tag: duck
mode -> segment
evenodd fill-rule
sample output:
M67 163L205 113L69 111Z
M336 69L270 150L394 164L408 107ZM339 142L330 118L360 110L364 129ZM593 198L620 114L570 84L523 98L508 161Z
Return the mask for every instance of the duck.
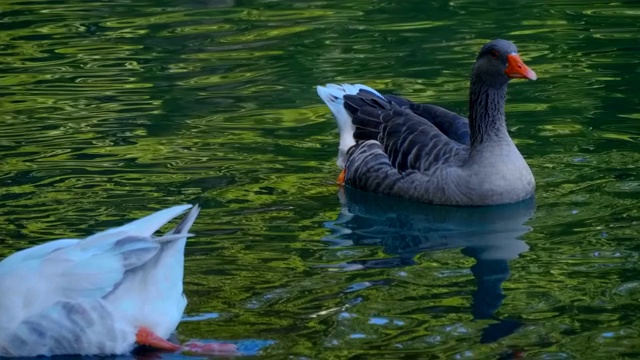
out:
M508 83L513 79L537 80L537 74L523 62L514 43L503 39L495 39L481 47L471 72L469 94L469 113L467 118L439 106L431 104L419 104L399 96L381 93L370 87L360 84L329 84L317 87L317 93L329 108L336 120L339 134L337 165L342 169L337 181L341 185L388 196L399 197L436 205L467 206L488 206L518 202L535 196L535 182L533 173L508 133L505 114L505 104Z
M182 318L187 302L183 292L184 254L188 232L199 214L200 207L187 204L170 207L121 226L96 233L83 239L61 239L48 242L13 253L0 262L0 357L24 357L66 355L126 355L139 346L174 352L185 348L167 340L175 330ZM161 236L152 236L157 230L191 208L175 228ZM202 345L194 344L193 349L202 349ZM225 349L222 344L216 350Z

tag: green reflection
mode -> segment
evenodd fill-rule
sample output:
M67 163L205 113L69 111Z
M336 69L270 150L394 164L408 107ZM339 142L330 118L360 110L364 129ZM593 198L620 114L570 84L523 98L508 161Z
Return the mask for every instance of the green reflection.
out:
M638 167L638 9L632 1L588 4L582 0L490 2L482 0L389 2L352 0L334 2L194 0L186 3L170 0L93 2L3 1L0 17L0 231L0 256L53 238L80 237L177 203L199 203L204 206L189 243L185 287L189 300L188 315L219 313L204 320L184 322L179 328L180 338L276 340L265 352L275 358L455 357L494 358L519 349L533 357L624 357L637 352L637 292L640 207ZM537 178L537 209L522 240L531 248L509 263L510 277L501 283L505 297L495 316L527 324L493 344L481 344L482 331L497 321L473 319L470 313L477 284L470 269L476 262L455 247L418 251L402 266L353 270L318 268L314 265L356 262L392 262L395 254L376 242L385 227L365 232L367 244L334 246L324 240L334 231L353 234L354 227L327 227L343 214L335 185L338 136L332 116L316 95L314 85L330 82L355 82L466 113L469 75L479 46L498 36L515 41L524 60L540 75L536 82L512 81L506 111L511 133ZM410 230L413 222L396 217L398 229ZM440 233L445 244L453 235Z

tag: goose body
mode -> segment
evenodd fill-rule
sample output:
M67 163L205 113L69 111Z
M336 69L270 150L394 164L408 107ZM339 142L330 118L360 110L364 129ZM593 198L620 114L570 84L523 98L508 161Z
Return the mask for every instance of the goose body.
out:
M159 228L191 207L191 205L181 205L162 210L122 226L101 232L83 239L65 239L53 241L14 253L0 262L0 351L0 357L27 357L41 355L100 355L129 353L136 345L149 345L172 346L165 341L176 328L180 321L187 302L183 291L184 252L188 231L199 213L199 207L194 207L173 230L160 237L152 236Z
M401 97L382 94L366 85L352 84L317 86L318 94L329 107L337 121L340 134L340 141L337 165L343 169L338 182L361 190L410 199L432 204L466 206L493 205L516 202L532 197L535 191L535 181L531 170L508 134L504 112L507 84L511 78L537 79L535 73L520 60L516 47L510 42L498 39L486 44L479 53L471 75L469 119L432 104L417 104Z

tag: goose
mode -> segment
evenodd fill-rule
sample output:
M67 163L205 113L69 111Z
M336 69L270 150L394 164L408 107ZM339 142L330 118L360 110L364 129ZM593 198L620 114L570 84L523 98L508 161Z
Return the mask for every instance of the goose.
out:
M135 347L142 345L165 351L191 350L214 351L234 351L234 344L199 345L193 344L184 348L167 340L181 320L187 301L183 293L184 252L188 232L200 210L199 206L181 205L161 210L122 226L97 233L84 239L63 239L52 241L14 253L0 262L0 357L22 357L68 355L118 355L130 353ZM152 235L161 227L190 208L191 210L174 229L159 238Z
M468 206L485 206L518 202L533 196L535 191L535 179L528 165L510 137L506 126L505 105L507 86L510 80L516 78L536 80L537 76L521 59L515 45L508 40L496 39L482 46L473 67L470 82L468 119L441 107L430 104L418 104L398 96L383 94L363 84L329 84L317 87L317 92L336 118L340 137L337 164L342 169L337 183L365 191L439 205Z

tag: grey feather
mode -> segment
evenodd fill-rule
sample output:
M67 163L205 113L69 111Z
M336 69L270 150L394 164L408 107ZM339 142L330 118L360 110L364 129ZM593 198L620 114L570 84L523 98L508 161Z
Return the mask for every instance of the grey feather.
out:
M428 104L417 104L398 96L381 94L363 85L329 85L320 93L341 96L343 101L327 101L327 96L323 97L341 125L341 146L347 142L351 147L342 153L347 155L338 159L339 166L343 163L346 171L345 184L361 190L417 200L434 204L472 206L479 205L493 205L520 201L534 196L535 182L530 169L508 134L504 112L507 84L510 78L506 75L507 55L515 55L518 51L512 43L497 39L484 46L478 56L471 79L469 120L439 106ZM349 121L352 126L354 144L344 140L348 135L344 123ZM492 57L495 50L505 55L499 58ZM338 105L345 110L337 110Z

